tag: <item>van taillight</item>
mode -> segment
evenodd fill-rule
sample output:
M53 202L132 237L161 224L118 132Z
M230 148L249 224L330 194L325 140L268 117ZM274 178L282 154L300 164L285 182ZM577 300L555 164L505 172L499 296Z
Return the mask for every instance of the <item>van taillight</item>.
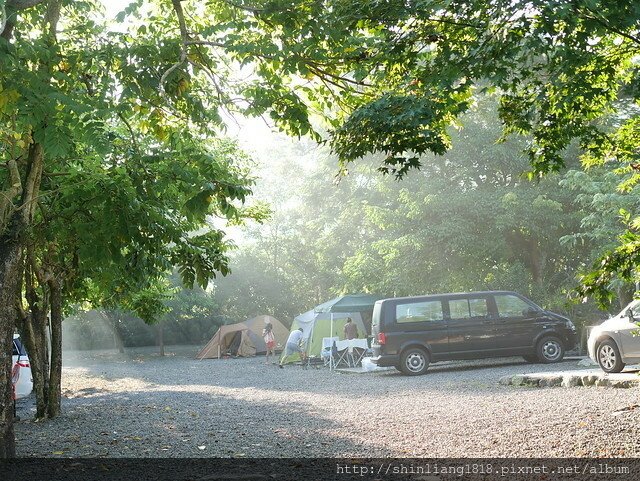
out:
M381 332L379 333L378 334L378 339L377 337L378 344L383 345L386 343L386 337L385 333Z

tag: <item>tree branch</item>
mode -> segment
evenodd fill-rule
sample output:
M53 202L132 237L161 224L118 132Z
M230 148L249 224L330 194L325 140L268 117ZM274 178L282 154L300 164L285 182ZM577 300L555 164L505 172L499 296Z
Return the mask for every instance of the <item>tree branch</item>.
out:
M48 23L48 32L51 39L55 41L57 37L56 34L58 21L59 21L61 5L61 0L49 0L47 5L47 9L45 18L45 22Z
M265 9L261 9L253 7L243 5L227 0L223 0L224 2L230 6L255 14L265 12Z
M25 225L29 225L33 217L33 213L36 206L43 167L43 146L39 143L34 143L29 150L29 157L28 162L29 168L22 194L22 206L23 208L22 215Z
M586 14L585 17L595 21L601 25L605 28L626 38L634 43L640 45L640 39L617 28L608 23L605 18L604 18L589 8L585 8L591 15Z
M6 2L6 6L16 10L21 10L32 7L45 2L47 0L9 0Z
M13 199L22 193L22 184L16 160L11 158L7 163L6 166L9 171L10 180L10 184L9 188L2 192L0 192L0 233L3 231L15 209L13 203Z
M169 104L169 102L164 85L169 75L179 67L184 64L187 58L187 43L189 39L183 10L181 4L181 0L172 0L173 8L178 18L181 37L181 52L179 61L174 64L168 69L165 71L160 80L159 89L161 95Z
M228 48L228 46L222 43L210 41L193 40L189 40L185 42L185 45L201 45L217 47L224 48Z
M7 16L6 9L4 4L0 4L0 33L4 33L5 27L7 24Z
M122 120L126 127L129 132L131 140L133 144L135 150L139 153L140 153L140 151L135 134L130 123L129 122L121 112L117 112L118 117Z

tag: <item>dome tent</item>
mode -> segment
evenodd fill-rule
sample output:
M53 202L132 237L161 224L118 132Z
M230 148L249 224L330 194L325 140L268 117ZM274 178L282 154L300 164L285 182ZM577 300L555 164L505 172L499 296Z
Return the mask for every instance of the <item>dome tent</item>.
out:
M196 356L197 359L201 359L220 358L224 355L229 354L236 356L248 357L267 352L262 334L267 319L271 322L276 343L277 348L282 348L286 342L288 334L288 330L280 321L273 317L268 315L261 315L239 323L221 326L211 339Z

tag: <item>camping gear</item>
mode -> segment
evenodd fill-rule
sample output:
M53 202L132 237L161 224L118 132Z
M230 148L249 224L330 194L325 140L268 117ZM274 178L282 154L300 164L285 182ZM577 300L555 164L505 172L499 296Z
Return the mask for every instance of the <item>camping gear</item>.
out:
M339 339L343 337L343 330L349 316L355 324L361 336L366 336L366 331L362 319L361 314L357 312L329 313L315 312L313 309L295 317L292 324L291 331L302 327L303 331L304 347L308 356L313 357L322 358L323 343L323 338L329 338L336 337ZM288 356L287 363L299 360L299 356Z
M368 294L349 294L335 298L316 307L314 311L320 313L330 313L330 332L335 332L333 327L334 319L334 313L339 313L358 312L361 320L358 329L360 335L365 335L371 330L366 328L362 320L363 314L367 314L368 323L370 328L371 316L375 302L380 299L380 297ZM334 362L330 362L330 369L334 369ZM344 324L341 326L344 328Z
M368 294L347 294L333 299L317 306L314 310L317 312L332 313L341 313L358 312L361 316L366 329L365 333L370 333L372 314L374 305L376 301L382 299L381 297Z
M276 345L276 347L283 347L286 342L288 334L288 329L278 320L271 316L265 315L261 315L239 323L221 326L204 348L196 356L197 359L213 358L220 358L225 355L248 357L253 356L257 354L266 353L266 344L262 335L267 319L272 325L272 331Z
M334 367L338 367L343 364L350 368L355 368L360 364L368 349L367 339L352 339L350 340L345 340L337 341L336 346L338 357L337 361L335 363Z

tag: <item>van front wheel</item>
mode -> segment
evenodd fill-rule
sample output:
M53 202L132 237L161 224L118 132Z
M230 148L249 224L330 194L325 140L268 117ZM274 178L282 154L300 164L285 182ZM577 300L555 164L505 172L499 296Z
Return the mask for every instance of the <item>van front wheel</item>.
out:
M560 362L564 356L564 347L562 342L557 336L546 336L538 342L536 351L539 361L546 364Z
M414 376L426 374L430 361L428 353L422 348L414 347L416 348L409 348L402 352L400 363L400 369L404 374Z

